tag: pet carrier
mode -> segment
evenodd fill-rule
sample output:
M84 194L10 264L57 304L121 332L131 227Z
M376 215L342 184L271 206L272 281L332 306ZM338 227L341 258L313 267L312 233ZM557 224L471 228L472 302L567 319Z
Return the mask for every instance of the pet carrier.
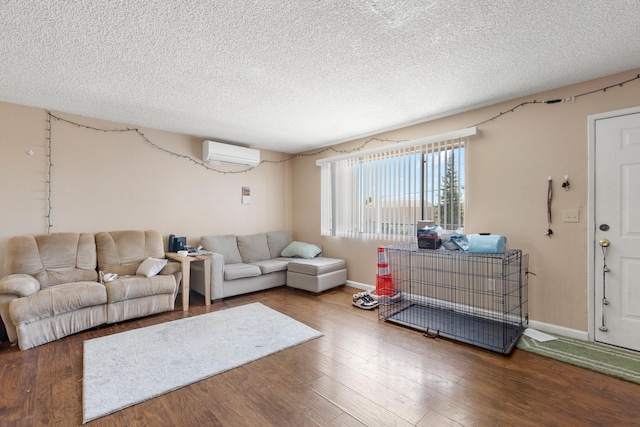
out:
M440 336L469 344L502 354L509 354L528 323L528 306L527 283L528 256L517 250L510 250L501 254L486 254L457 251L419 249L416 242L385 246L390 272L395 288L402 297L380 302L379 315L381 319L424 331L427 336Z

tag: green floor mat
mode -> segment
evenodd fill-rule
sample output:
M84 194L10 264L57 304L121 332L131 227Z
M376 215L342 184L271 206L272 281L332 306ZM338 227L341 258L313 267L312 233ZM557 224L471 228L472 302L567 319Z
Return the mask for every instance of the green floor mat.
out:
M539 342L527 336L523 335L517 344L517 348L595 371L618 378L640 384L640 353L603 344L595 343L558 336L556 341Z

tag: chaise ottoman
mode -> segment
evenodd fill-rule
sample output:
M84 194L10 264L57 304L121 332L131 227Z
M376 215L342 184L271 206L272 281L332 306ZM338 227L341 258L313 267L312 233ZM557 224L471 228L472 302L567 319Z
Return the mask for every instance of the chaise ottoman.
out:
M345 260L321 257L320 258L293 260L288 263L287 277L287 286L317 293L346 283L347 275L346 265Z

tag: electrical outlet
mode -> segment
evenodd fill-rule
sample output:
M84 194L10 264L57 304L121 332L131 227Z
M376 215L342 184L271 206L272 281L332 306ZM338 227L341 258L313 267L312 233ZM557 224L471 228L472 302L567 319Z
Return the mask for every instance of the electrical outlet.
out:
M496 284L496 280L491 278L487 279L487 287L488 291L495 291Z
M563 222L568 223L575 223L579 222L579 210L575 209L577 210L563 210Z

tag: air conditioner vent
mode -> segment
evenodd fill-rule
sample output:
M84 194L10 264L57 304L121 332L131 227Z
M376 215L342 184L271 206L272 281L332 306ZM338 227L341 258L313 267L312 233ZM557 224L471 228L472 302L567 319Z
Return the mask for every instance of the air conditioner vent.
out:
M254 167L258 165L260 161L260 150L237 146L209 140L204 140L202 147L202 157L204 161L211 162L218 162L234 164L239 164Z

